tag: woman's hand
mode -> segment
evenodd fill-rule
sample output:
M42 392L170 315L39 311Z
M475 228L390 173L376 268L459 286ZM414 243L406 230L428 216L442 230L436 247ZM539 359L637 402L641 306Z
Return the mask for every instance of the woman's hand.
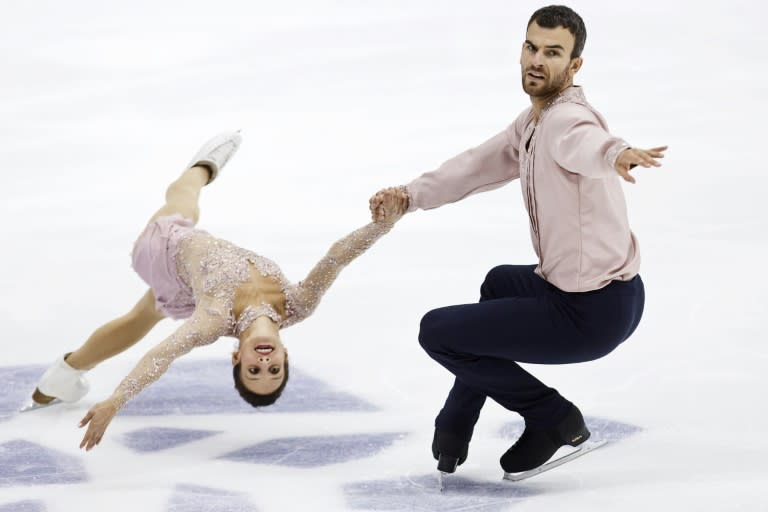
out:
M118 407L112 398L110 398L94 405L80 422L79 427L81 428L88 424L87 430L79 447L88 451L100 443L106 429L109 424L118 411Z
M381 190L371 197L369 204L373 221L378 222L395 223L404 215L408 208L409 204L409 195L404 187L390 187Z

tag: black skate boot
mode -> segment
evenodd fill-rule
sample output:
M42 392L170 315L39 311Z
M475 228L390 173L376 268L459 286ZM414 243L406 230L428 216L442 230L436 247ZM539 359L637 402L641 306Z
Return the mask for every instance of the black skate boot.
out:
M462 464L467 459L469 441L464 440L454 434L447 432L443 432L435 429L432 446L432 451L434 458L438 461L437 470L443 473L454 473L457 466Z
M590 433L586 426L581 413L576 406L572 406L568 414L555 428L545 431L538 431L526 428L521 436L513 446L509 448L501 458L499 462L506 473L516 473L530 470L538 467L547 462L560 447L566 445L577 446L589 439Z

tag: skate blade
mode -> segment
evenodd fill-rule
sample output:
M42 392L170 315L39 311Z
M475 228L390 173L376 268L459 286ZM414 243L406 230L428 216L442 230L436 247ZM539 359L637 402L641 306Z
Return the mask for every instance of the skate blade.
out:
M540 474L555 468L580 457L606 444L606 440L598 441L587 441L583 443L574 451L566 455L528 471L513 473L509 473L505 472L503 478L505 480L517 482Z
M29 412L40 409L45 408L62 403L61 399L55 399L50 402L46 404L40 404L36 402L31 401L26 405L22 407L19 411L20 413Z
M439 492L443 492L445 488L445 481L444 479L446 475L447 474L441 471L438 471L438 478Z

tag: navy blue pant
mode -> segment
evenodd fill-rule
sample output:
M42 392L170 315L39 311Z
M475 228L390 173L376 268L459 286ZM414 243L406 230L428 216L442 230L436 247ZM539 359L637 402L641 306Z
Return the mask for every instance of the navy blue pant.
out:
M542 430L554 427L568 412L572 404L552 388L548 387L522 368L516 363L561 364L590 361L605 356L631 335L640 321L644 304L644 287L639 275L626 282L614 281L602 289L588 292L572 293L562 291L534 273L535 265L517 266L505 265L492 268L481 287L480 303L443 307L428 312L421 321L419 341L428 354L457 378L435 423L437 428L470 440L485 399L489 397L504 407L523 416L527 428Z

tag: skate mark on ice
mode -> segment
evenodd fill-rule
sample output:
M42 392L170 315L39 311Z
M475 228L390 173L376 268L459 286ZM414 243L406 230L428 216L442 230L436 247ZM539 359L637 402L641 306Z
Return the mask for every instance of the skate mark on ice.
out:
M175 488L168 504L167 512L257 512L257 508L249 501L246 495L239 493L218 489L200 486L184 484L179 484Z
M340 463L372 456L387 448L394 442L405 437L404 433L380 433L378 434L363 434L327 436L296 437L273 439L225 454L220 459L258 464L266 464L297 467L317 467Z
M13 440L0 444L0 487L75 483L87 481L88 478L83 465L76 457L65 454L28 441L20 440Z
M225 360L199 360L195 361L179 361L159 380L126 405L120 415L133 416L150 416L172 414L190 415L221 414L244 414L286 412L366 412L378 410L375 406L349 393L334 390L322 381L306 374L292 366L290 380L281 398L272 406L256 409L244 402L234 389L231 364Z
M0 388L3 392L0 396L0 422L8 420L16 414L22 406L29 402L37 382L46 370L46 366L41 366L36 365L32 366L0 367Z
M389 511L393 510L413 512L430 512L438 510L444 512L470 511L475 512L493 512L506 510L518 500L539 494L541 492L524 486L513 486L500 482L476 482L457 475L450 475L446 480L445 491L440 492L437 476L432 474L413 477L404 476L397 479L364 481L347 484L344 488L347 504L352 508L357 509Z
M47 512L44 503L40 501L26 500L22 501L4 504L0 504L0 512Z
M634 425L597 417L585 416L585 420L587 427L591 433L590 439L595 441L604 440L610 442L616 442L627 438L641 431L641 427ZM500 428L499 435L504 438L517 439L523 432L525 424L521 421L516 421L505 424Z
M153 452L167 449L206 438L219 433L218 431L198 430L173 428L153 427L136 430L126 433L121 440L123 444L132 450L138 452Z

